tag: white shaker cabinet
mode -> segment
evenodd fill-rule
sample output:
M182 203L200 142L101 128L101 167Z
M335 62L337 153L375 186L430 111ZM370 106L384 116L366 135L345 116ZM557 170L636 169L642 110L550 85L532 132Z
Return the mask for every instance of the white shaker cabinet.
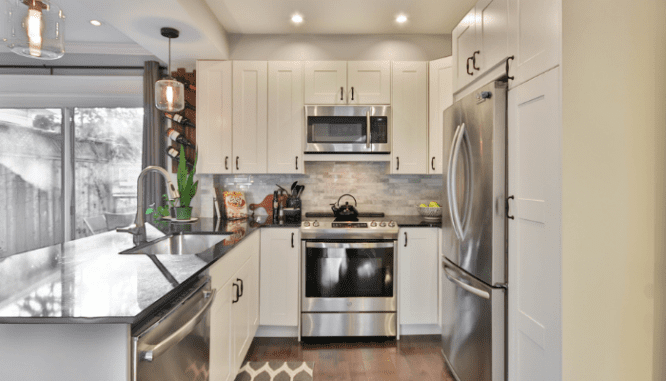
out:
M197 114L196 139L198 150L197 172L201 174L211 173L216 174L232 173L232 163L233 159L232 142L232 61L196 61L197 69L196 73L198 90L196 94Z
M389 61L306 61L304 70L305 92L305 104L336 105L358 104L363 105L391 104L391 65Z
M439 271L439 229L435 228L401 228L399 232L398 247L398 291L400 318L400 324L439 324L439 297L438 293L439 285L438 277Z
M475 9L473 7L456 27L452 30L453 77L454 92L460 89L472 81L474 78L473 54L476 49Z
M443 157L443 111L453 104L453 93L452 82L453 78L452 67L452 56L429 62L429 118L428 137L429 151L428 174L442 174L444 165L446 161Z
M392 80L392 153L391 174L426 174L428 157L428 124L427 101L428 94L427 71L427 62L394 62L392 68L393 75Z
M261 256L260 277L261 281L260 298L260 324L271 326L297 326L299 314L298 297L299 282L300 244L300 228L270 228L261 230Z
M267 61L233 61L233 167L235 173L254 173L258 174L267 173Z
M508 192L509 196L508 223L508 259L509 289L508 328L509 380L561 380L562 324L561 300L562 280L561 242L562 226L561 214L562 206L562 135L560 81L559 66L511 90L508 95Z
M303 153L304 123L303 62L298 61L277 61L268 63L268 143L268 173L283 173L300 174L304 173Z

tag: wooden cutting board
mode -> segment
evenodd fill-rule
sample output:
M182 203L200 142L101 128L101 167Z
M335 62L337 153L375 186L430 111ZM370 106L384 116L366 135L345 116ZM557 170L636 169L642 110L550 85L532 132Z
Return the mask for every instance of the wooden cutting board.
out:
M268 215L268 219L272 221L273 215L273 194L268 194L261 203L257 204L250 204L249 209L253 212L259 208L264 208ZM278 201L280 205L284 206L288 197L285 195L278 195Z

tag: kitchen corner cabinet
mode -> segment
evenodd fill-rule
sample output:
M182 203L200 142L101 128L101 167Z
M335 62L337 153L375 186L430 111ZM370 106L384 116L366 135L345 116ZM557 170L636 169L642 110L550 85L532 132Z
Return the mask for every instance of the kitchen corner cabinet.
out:
M196 71L198 90L196 94L197 118L196 138L198 150L197 172L201 174L219 174L232 173L232 162L233 158L232 149L232 61L196 61Z
M429 62L429 113L428 136L429 151L428 174L443 174L443 168L445 161L443 157L443 111L453 104L453 91L452 82L453 78L452 67L452 56Z
M267 61L233 61L233 140L233 167L235 173L251 173L258 174L267 173Z
M509 0L479 0L452 32L452 49L454 57L453 67L454 79L454 92L456 92L498 65L509 55L509 31Z
M303 174L304 170L303 156L304 120L303 63L298 61L276 61L268 63L268 159L268 173Z
M298 304L300 250L300 228L270 228L261 230L261 256L260 277L261 281L260 296L260 324L271 326L298 326L299 308Z
M419 228L401 228L399 232L398 247L398 289L400 324L439 324L439 298L438 294L439 286L438 276L439 272L439 228Z
M305 84L305 104L332 105L345 105L349 104L366 105L391 104L391 65L389 61L307 61L304 68L305 74L304 78Z
M391 174L426 174L428 157L428 121L427 104L428 94L427 71L427 62L392 62L392 96L393 100L392 107L392 153Z
M234 380L258 327L259 305L259 296L258 269L260 242L260 236L258 232L247 237L223 258L210 267L211 287L216 290L216 296L211 308L210 323L210 381L225 381Z

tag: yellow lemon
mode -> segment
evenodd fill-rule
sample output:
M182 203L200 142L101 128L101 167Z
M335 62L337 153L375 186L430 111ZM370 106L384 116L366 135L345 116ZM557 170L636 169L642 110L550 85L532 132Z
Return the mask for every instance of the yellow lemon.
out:
M423 204L418 205L421 207L426 207L426 205L422 203Z
M439 207L439 205L435 202L434 201L429 203L429 207Z

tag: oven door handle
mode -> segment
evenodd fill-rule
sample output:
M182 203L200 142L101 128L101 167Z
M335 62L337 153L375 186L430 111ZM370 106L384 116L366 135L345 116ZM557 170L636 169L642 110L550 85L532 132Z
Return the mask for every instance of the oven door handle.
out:
M393 248L394 246L393 240L390 242L325 242L305 242L305 248L330 249L363 249L386 248Z

